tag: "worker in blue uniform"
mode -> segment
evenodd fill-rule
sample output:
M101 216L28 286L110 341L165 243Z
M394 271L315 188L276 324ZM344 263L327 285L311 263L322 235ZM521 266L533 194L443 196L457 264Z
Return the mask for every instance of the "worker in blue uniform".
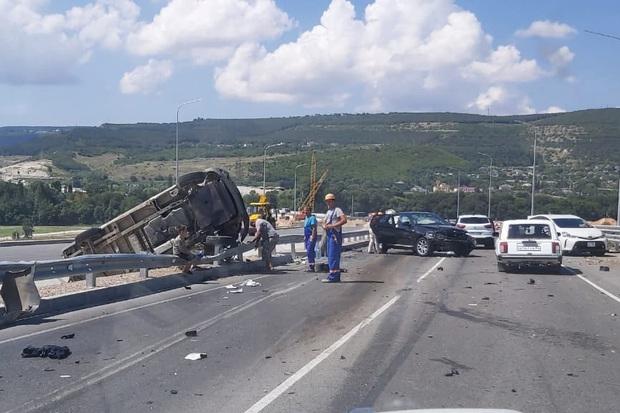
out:
M340 277L341 273L340 266L340 259L342 247L342 226L347 222L347 218L341 209L335 206L335 202L336 198L334 194L330 193L324 197L328 207L323 225L327 239L327 249L329 272L329 276L322 282L335 283L340 282Z
M317 220L310 207L306 207L304 210L305 215L304 226L304 243L307 254L308 272L315 272L315 257L316 253L315 251L317 239Z

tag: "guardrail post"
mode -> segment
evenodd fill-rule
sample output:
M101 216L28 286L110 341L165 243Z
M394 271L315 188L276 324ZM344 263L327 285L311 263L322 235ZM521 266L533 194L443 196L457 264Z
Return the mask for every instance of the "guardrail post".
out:
M291 243L290 246L291 252L291 256L294 261L296 258L296 252L295 243Z
M214 255L216 255L220 253L222 249L220 244L218 242L214 247ZM214 261L215 266L216 265L220 265L221 263L220 259L219 260Z
M140 278L144 278L142 279L148 278L149 269L147 268L140 268Z
M96 273L92 272L88 272L90 273L86 273L85 280L87 289L88 288L95 288L96 286Z

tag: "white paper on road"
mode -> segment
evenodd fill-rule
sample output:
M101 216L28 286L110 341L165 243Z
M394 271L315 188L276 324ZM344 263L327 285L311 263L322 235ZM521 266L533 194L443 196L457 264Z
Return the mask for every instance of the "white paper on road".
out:
M261 286L261 283L255 281L251 279L247 280L240 284L243 286L252 287L256 287Z
M207 354L205 353L191 353L187 355L186 354L185 359L194 361L199 360L206 358L207 358Z
M242 288L238 288L236 289L230 289L226 292L231 293L243 293L243 289Z

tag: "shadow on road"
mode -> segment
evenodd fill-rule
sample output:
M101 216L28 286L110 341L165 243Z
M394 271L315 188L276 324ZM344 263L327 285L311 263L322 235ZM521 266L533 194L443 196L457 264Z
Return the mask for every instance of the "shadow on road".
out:
M559 273L547 268L539 268L535 267L525 268L527 267L519 268L511 268L508 273L516 274L535 275L540 275L563 276L574 276L577 274L583 274L580 270L572 267L562 266L561 270Z
M384 281L372 280L342 280L341 283L366 283L373 284L384 283Z

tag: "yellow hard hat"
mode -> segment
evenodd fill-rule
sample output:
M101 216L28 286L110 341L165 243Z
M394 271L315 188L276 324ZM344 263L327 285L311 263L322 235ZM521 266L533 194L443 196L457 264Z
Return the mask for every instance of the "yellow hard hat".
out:
M328 193L325 197L326 202L328 200L335 200L336 198L334 194L332 193Z

